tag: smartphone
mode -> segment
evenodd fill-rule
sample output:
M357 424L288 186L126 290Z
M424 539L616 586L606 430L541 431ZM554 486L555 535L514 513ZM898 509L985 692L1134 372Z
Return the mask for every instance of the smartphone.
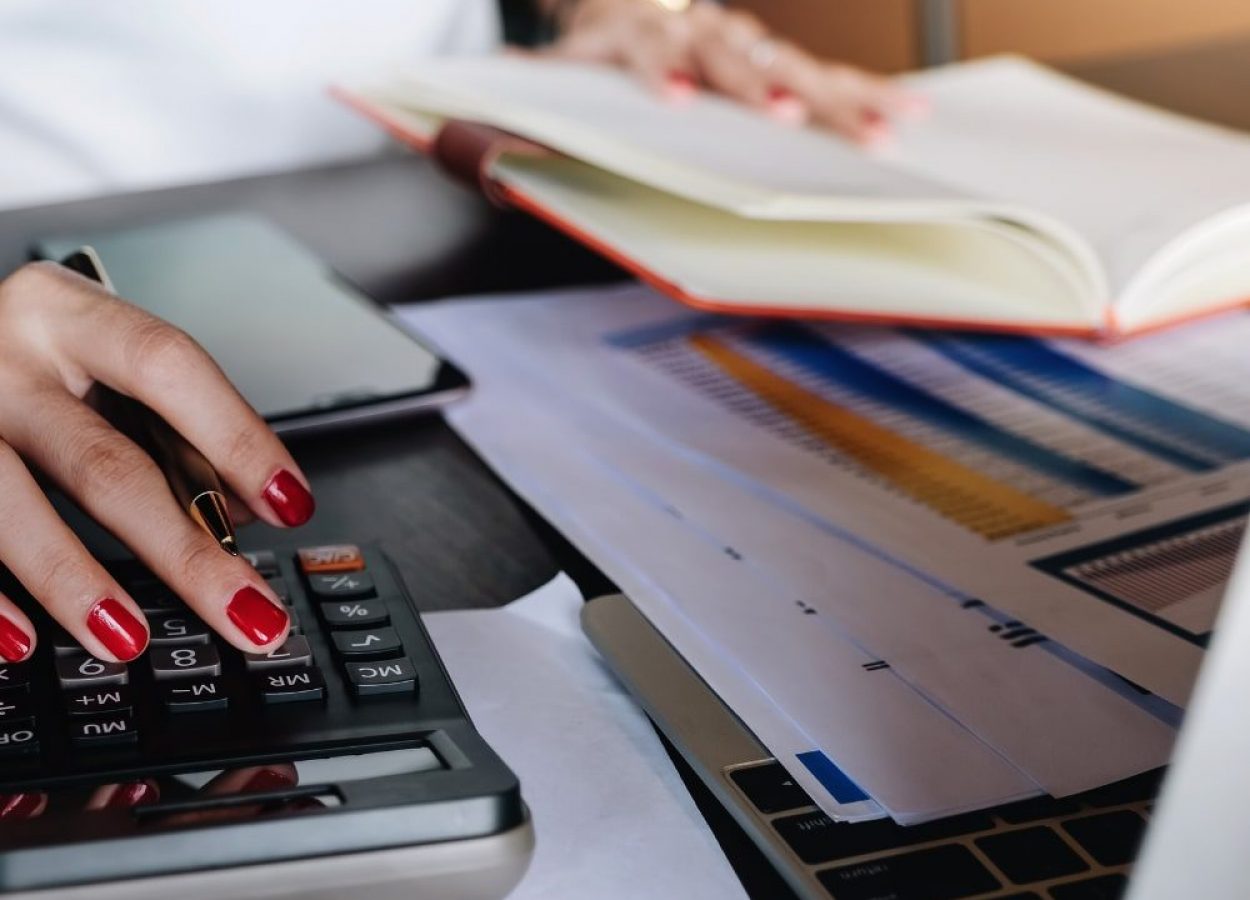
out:
M35 256L60 261L82 246L91 246L105 265L118 295L191 334L215 358L229 378L278 434L306 433L438 408L469 390L466 375L402 328L381 308L345 281L310 251L265 219L247 214L223 214L138 227L62 236L37 242Z

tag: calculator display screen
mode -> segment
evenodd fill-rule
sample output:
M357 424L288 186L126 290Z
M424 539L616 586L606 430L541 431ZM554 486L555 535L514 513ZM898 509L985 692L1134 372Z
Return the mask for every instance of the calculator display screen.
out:
M46 828L50 820L64 823L103 811L130 809L149 827L177 826L325 809L342 804L334 785L355 781L430 771L444 768L440 759L429 747L412 747L371 753L325 758L312 758L227 769L198 770L174 774L44 790L36 788L12 793L0 793L0 848L32 844L30 828L33 819ZM265 796L256 802L247 800L252 794Z

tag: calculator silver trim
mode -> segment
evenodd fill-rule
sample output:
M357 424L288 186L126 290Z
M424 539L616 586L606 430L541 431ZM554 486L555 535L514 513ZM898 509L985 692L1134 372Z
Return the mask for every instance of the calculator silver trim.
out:
M501 900L519 884L529 865L535 842L532 821L528 818L514 829L490 836L316 858L287 860L225 869L59 887L6 894L6 900L169 900L172 896L180 900L277 900L284 897L305 900L446 900Z

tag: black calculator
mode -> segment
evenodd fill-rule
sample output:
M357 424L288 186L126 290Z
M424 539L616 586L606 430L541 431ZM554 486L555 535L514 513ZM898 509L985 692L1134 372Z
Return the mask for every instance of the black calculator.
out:
M533 839L517 779L474 729L396 570L375 546L337 545L255 550L245 555L289 608L293 630L284 644L269 654L242 654L212 633L172 592L136 562L114 563L110 568L143 609L152 631L149 651L128 666L94 659L55 626L10 577L3 588L30 613L41 634L39 648L28 663L0 665L0 891L33 897L97 896L110 885L125 897L320 896L367 895L369 885L391 878L395 896L504 896L527 866Z

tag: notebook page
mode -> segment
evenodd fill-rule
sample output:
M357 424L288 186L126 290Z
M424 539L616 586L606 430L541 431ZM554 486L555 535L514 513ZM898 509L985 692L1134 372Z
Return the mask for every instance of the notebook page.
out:
M628 75L605 67L512 57L425 60L407 70L387 99L448 115L475 117L527 136L574 156L678 196L748 215L769 216L767 207L782 195L817 196L840 200L940 201L961 201L961 190L882 166L873 156L826 131L788 127L729 100L707 93L681 105L661 103ZM873 209L859 204L845 209L846 218L873 218ZM933 215L932 203L926 203L923 214Z
M912 77L911 81L931 99L935 110L927 122L901 123L898 143L886 156L891 164L917 177L941 182L954 191L1018 204L1052 215L1076 229L1092 244L1106 268L1114 291L1120 292L1155 253L1191 227L1227 209L1250 202L1250 138L1113 96L1018 58L1004 57L937 70Z

